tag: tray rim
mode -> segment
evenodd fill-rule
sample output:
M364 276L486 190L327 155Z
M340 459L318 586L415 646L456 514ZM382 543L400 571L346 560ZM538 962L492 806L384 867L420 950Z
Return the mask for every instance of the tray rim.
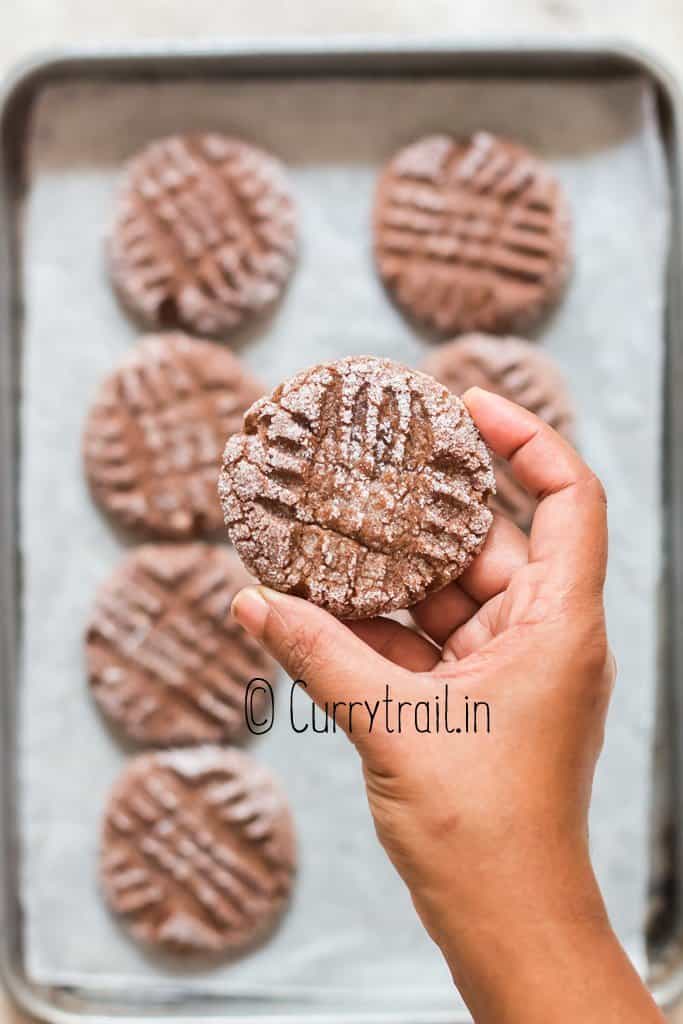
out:
M30 982L16 960L21 914L18 891L12 891L12 874L19 862L16 841L15 729L16 644L18 617L16 597L21 565L16 530L18 523L15 457L20 439L15 423L21 304L20 276L15 258L20 247L12 211L26 184L12 139L16 121L25 129L35 100L44 86L71 79L221 77L353 76L426 74L459 77L486 75L490 77L599 77L646 74L653 82L668 119L668 155L672 188L672 226L667 284L665 402L666 439L683 435L683 404L675 401L683 386L683 210L683 101L673 74L657 55L616 38L588 37L578 41L549 36L536 39L501 37L463 39L375 36L248 38L194 44L177 41L64 47L46 50L17 63L0 85L0 325L0 469L9 485L0 489L0 747L2 768L0 790L0 979L13 1000L23 1011L52 1024L114 1024L139 1017L136 1010L93 1012L86 1006L66 1008L54 1002L53 993L68 991ZM683 470L683 460L675 460L667 443L663 500L667 547L663 553L663 599L668 610L671 637L662 659L661 675L669 679L669 708L674 726L674 802L679 830L683 815L683 645L683 603L683 514ZM471 1017L447 1012L399 1013L364 1011L354 1015L357 1024L465 1024ZM169 1015L161 1010L143 1015L150 1024L194 1024L200 1019L207 1024L254 1024L255 1015ZM674 968L651 988L660 1007L671 1008L683 995L683 950ZM341 1024L343 1010L308 1014L307 1024ZM258 1013L260 1024L286 1024L290 1012ZM679 841L676 864L679 896L683 885L683 850ZM254 1000L254 1007L268 1005L267 1000Z

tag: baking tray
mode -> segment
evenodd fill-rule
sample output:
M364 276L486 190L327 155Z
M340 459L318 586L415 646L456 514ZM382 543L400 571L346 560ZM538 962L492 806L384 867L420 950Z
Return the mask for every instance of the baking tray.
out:
M683 972L677 955L670 954L679 930L679 881L683 876L677 826L681 818L682 759L679 744L683 714L680 687L683 633L681 629L683 465L672 439L680 437L683 413L674 400L683 380L680 283L683 270L680 219L681 168L679 101L666 73L647 57L616 46L510 46L464 47L429 43L405 45L350 42L332 46L322 43L279 45L214 46L210 51L177 49L70 52L38 60L18 72L7 87L0 117L0 144L2 152L0 323L3 338L0 350L0 441L4 458L2 484L2 578L0 582L3 757L2 766L3 898L2 968L9 989L28 1011L47 1020L113 1021L127 1018L224 1021L228 1009L224 1000L196 999L190 1005L137 1005L118 996L116 1001L68 987L46 988L31 983L23 964L16 796L16 690L21 568L16 541L18 524L17 471L20 440L16 415L19 404L22 327L19 206L27 180L25 142L30 114L43 88L54 83L102 79L118 81L200 78L390 76L513 77L611 77L647 75L656 86L661 130L670 165L673 206L667 325L664 503L666 552L661 605L661 740L665 753L657 785L659 795L657 829L663 821L674 837L670 882L676 899L658 957L649 965L655 993L662 1005L670 1003L683 988ZM282 1019L294 1012L281 1002L261 1000L231 1019ZM392 1015L377 1013L353 1014L356 1020L461 1020L467 1017L432 1013ZM308 1020L341 1020L342 1014L320 1013L313 1001Z

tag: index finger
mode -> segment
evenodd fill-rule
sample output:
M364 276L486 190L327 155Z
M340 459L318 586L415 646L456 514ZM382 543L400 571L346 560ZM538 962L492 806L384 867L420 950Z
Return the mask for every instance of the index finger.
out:
M546 562L553 570L552 580L571 586L581 582L601 592L606 571L607 543L606 499L601 483L572 446L548 425L530 412L500 396L479 388L470 388L462 398L482 435L494 452L509 462L515 477L539 502L534 516L529 543L529 562Z

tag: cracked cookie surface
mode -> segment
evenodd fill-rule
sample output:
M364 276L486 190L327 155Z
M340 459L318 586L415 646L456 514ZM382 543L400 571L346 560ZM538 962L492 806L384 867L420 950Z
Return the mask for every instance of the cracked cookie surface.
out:
M462 140L435 134L409 145L396 154L383 171L378 184L374 212L375 261L381 277L399 305L417 321L444 335L476 330L495 332L527 329L558 299L570 269L570 216L560 184L548 167L522 145L481 132Z
M183 327L197 334L219 335L233 330L274 303L282 291L293 268L296 252L295 210L283 166L273 157L243 140L212 133L171 137L152 142L130 161L120 194L108 243L108 257L113 283L124 304L149 327Z
M486 501L495 488L490 454L463 403L432 378L390 360L358 355L304 370L255 403L246 414L243 431L228 439L218 488L230 537L246 566L262 583L306 598L343 618L367 617L410 606L460 575L483 546L492 518Z
M294 826L284 794L270 773L250 756L233 749L207 746L139 755L129 761L111 791L104 814L100 850L100 881L108 904L137 940L171 953L232 954L253 946L270 932L282 914L292 888L296 858Z

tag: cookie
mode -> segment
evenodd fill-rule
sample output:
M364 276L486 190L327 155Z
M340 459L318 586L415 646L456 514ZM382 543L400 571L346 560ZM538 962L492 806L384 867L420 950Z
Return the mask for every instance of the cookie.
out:
M151 143L129 163L108 243L109 266L114 286L125 305L150 328L183 327L196 334L219 335L229 332L271 305L279 297L293 268L296 251L295 211L284 169L274 157L241 140L213 133L170 137Z
M558 299L570 268L570 221L568 207L557 179L541 161L520 145L481 132L464 141L441 135L429 136L401 150L384 169L378 185L374 216L375 258L380 275L399 305L415 320L440 333L451 334L475 330L495 332L527 329Z
M245 706L246 686L256 676L274 682L276 666L257 643L246 634L230 616L230 606L237 591L251 580L234 553L224 547L198 544L144 545L129 553L99 589L88 624L85 641L88 676L93 694L104 715L130 739L150 745L167 746L241 740L248 734ZM263 692L255 691L252 710L260 720L262 709L257 700Z
M138 941L169 953L232 954L254 945L271 931L281 915L291 891L295 866L295 842L293 821L284 796L274 778L257 762L238 750L209 746L144 754L131 759L113 787L106 806L101 839L100 880L108 904Z
M226 436L241 427L243 413L263 390L231 353L217 345L174 333L148 336L126 355L118 367L103 383L87 418L84 435L85 472L94 498L120 525L160 537L183 539L216 530L223 524L216 492L221 452Z
M503 396L533 412L567 439L573 442L574 426L574 409L567 385L559 368L547 353L526 341L510 337L499 338L480 334L471 334L443 345L427 359L423 366L424 371L431 374L458 396L470 387L479 386ZM537 503L515 478L507 461L496 457L494 461L497 488L492 507L508 516L523 529L528 529Z
M235 547L249 569L266 585L307 598L343 618L371 617L409 606L459 576L483 546L492 517L486 503L495 486L490 454L462 402L429 377L388 360L367 356L356 356L306 369L254 404L245 417L244 430L227 441L219 487L226 525Z

